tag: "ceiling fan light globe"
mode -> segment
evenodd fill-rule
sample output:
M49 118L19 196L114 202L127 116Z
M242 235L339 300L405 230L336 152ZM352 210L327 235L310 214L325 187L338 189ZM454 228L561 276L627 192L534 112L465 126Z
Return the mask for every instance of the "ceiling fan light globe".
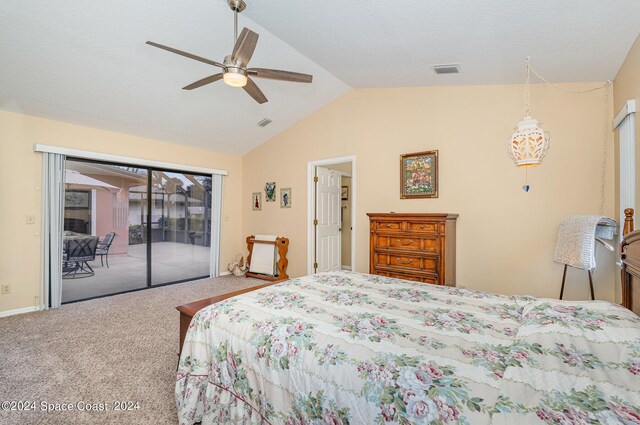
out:
M228 72L224 74L223 79L224 83L232 87L242 87L246 86L247 82L247 76L240 73Z

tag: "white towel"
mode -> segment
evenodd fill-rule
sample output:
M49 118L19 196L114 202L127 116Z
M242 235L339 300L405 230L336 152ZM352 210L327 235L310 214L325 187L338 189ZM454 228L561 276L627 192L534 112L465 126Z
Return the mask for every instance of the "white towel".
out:
M603 239L612 240L617 233L617 223L612 219L605 217L598 222L598 226L596 228L595 236Z
M609 224L615 225L615 221L604 216L586 215L566 216L561 220L553 260L560 263L586 270L592 270L596 268L595 253L595 236L605 239L612 239L616 229L612 227L598 226L598 223Z
M263 244L259 241L276 241L278 236L268 235L255 235L250 266L250 272L264 274L270 276L275 276L277 271L276 268L276 245L270 244Z

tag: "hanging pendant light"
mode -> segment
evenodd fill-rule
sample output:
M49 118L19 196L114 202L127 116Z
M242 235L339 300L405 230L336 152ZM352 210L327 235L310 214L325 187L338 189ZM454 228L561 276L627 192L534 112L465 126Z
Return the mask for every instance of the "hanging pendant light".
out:
M543 129L539 121L531 117L530 110L530 58L527 58L526 73L526 111L524 119L520 121L515 131L507 143L507 150L510 157L515 163L517 167L527 167L540 165L550 146L550 136L549 132ZM525 192L530 187L526 184Z

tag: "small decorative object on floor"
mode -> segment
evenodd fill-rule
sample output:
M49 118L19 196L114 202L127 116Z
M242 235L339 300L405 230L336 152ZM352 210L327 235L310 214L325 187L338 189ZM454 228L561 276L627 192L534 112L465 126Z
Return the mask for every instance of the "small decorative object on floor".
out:
M401 199L417 198L438 198L438 150L429 151L400 155L400 195Z
M244 260L244 255L241 253L237 253L233 261L228 264L228 269L233 275L238 276L242 276L246 272L247 268L246 264Z
M281 200L280 207L283 208L291 208L291 188L281 188L280 192L281 194Z
M267 182L265 185L266 202L275 202L276 200L276 183L274 182Z

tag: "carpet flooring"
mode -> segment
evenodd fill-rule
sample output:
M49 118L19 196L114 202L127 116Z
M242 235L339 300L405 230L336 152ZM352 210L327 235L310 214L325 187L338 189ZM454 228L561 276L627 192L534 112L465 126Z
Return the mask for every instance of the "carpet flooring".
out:
M177 420L174 398L175 375L179 345L179 314L174 307L185 303L264 283L260 280L231 276L195 281L66 305L58 309L13 316L0 319L0 402L12 401L36 403L36 411L6 411L0 408L0 424L176 424ZM43 410L43 401L45 405L71 403L74 409L69 412ZM114 403L119 401L138 403L138 410L114 411ZM78 401L100 408L100 403L105 403L106 411L89 412L78 410Z

